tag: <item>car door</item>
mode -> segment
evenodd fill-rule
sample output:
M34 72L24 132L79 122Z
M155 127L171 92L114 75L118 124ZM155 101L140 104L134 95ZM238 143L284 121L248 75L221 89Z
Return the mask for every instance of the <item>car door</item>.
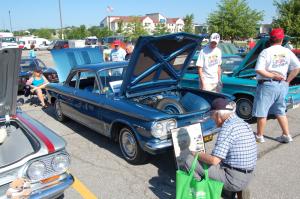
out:
M64 85L62 94L61 94L59 99L60 101L60 105L63 113L69 117L75 120L80 119L78 118L77 117L77 111L75 107L75 95L74 95L77 91L78 90L79 72L75 71L76 72L71 73L69 77Z
M81 71L79 76L78 89L74 95L74 99L73 103L77 113L80 117L80 121L79 122L100 133L104 133L104 127L100 112L101 112L101 108L103 105L102 98L100 94L99 84L96 77L96 73L93 71Z

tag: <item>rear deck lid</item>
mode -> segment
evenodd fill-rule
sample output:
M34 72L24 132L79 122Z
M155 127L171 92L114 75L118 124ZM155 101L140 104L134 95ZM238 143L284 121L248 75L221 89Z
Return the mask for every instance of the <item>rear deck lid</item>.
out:
M152 36L144 36L139 38L136 45L128 66L125 72L121 90L121 94L128 97L144 95L146 93L162 90L170 89L177 86L184 73L185 68L188 66L198 46L200 45L203 38L201 36L185 33L177 33L158 37Z
M8 48L6 49L1 49L0 52L0 82L1 80L0 87L0 115L1 117L7 115L12 115L16 114L17 90L18 92L18 76L21 57L21 49L15 48Z

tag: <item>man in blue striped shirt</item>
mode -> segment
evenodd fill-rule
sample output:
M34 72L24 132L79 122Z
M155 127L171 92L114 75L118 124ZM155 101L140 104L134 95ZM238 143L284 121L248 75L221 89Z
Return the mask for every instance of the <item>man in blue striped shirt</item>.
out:
M217 98L212 103L212 117L221 129L219 133L213 150L211 154L203 153L199 153L199 163L196 168L196 173L201 176L205 174L201 163L205 163L209 165L209 177L216 180L224 182L224 189L231 192L239 192L246 188L252 177L254 169L256 165L257 155L257 149L255 136L249 124L244 121L235 115L235 103L222 98ZM187 162L187 166L189 169L194 158L193 156L188 156Z

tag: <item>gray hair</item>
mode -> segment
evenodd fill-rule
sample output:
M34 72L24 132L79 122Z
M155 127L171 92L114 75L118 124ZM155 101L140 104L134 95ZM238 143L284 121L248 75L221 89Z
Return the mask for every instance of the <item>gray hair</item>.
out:
M236 109L236 103L232 101L233 102L231 102L225 107L233 110L216 110L215 113L217 113L219 117L220 116L222 118L227 117L227 116L235 113Z

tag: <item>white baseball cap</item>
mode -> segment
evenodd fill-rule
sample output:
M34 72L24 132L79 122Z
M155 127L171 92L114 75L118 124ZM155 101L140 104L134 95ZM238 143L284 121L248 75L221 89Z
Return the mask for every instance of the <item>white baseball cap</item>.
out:
M213 41L217 43L218 44L220 40L220 35L217 33L212 33L210 37L210 42L214 42Z

